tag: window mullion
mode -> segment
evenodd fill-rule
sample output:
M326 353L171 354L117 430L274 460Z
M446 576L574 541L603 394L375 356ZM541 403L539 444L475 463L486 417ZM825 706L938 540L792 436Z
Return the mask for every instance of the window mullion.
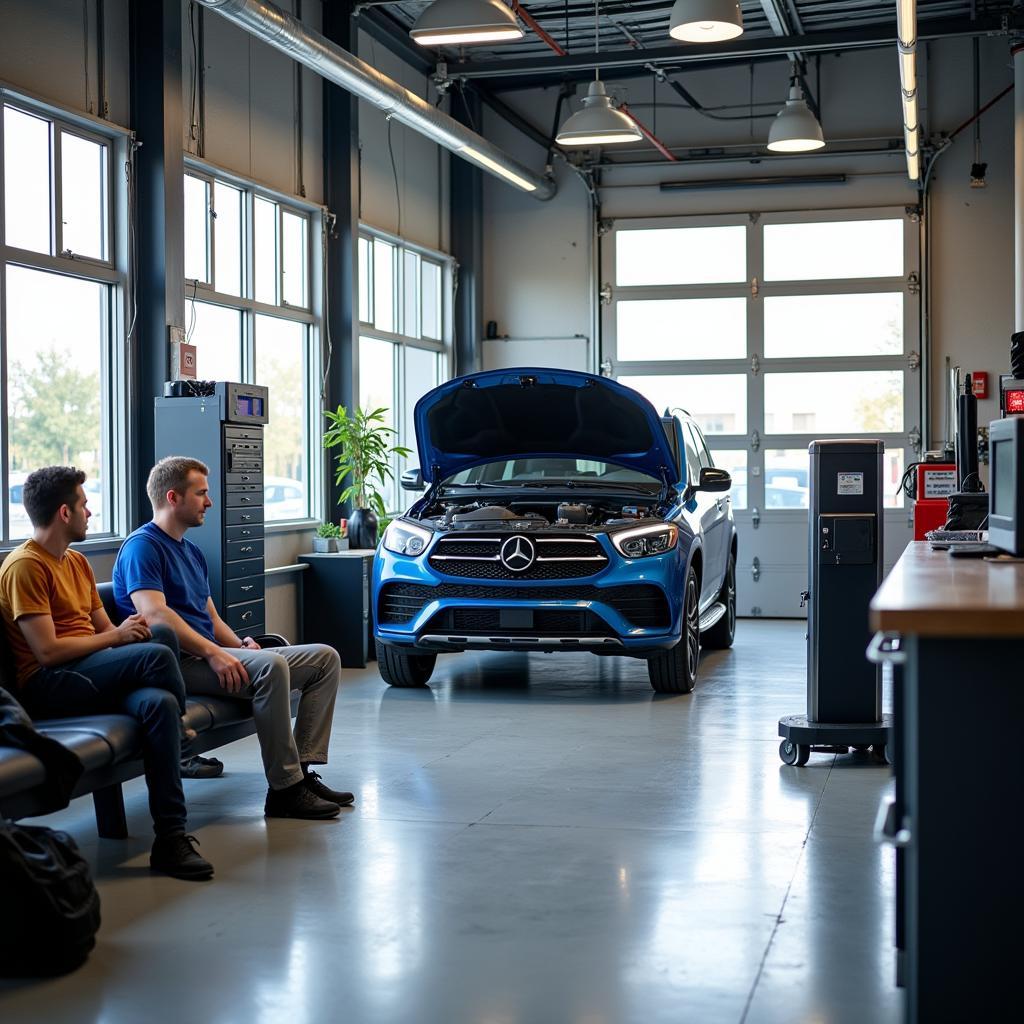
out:
M215 291L217 278L216 269L216 193L215 184L212 180L207 183L208 193L207 216L207 251L209 284Z
M51 145L51 214L53 221L51 235L52 253L58 257L64 253L61 181L61 159L62 149L60 128L56 122L50 121Z
M9 457L8 444L9 430L8 403L9 399L8 376L7 327L7 267L5 262L0 262L0 492L4 497L0 504L0 543L6 544L9 538L9 502L8 497L10 493L9 478Z

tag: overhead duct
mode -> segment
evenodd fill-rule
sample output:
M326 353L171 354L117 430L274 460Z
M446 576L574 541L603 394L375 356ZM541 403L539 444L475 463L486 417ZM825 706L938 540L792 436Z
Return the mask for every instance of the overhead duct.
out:
M554 181L527 168L485 139L360 59L306 26L292 15L266 0L196 0L200 4L218 13L245 30L330 81L370 103L427 138L487 172L539 199L550 199L556 192Z

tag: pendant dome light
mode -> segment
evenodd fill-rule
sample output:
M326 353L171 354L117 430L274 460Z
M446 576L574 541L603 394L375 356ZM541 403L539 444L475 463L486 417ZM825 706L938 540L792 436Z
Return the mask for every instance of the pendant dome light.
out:
M422 46L461 45L489 42L509 42L522 38L525 34L512 11L498 0L434 0L421 14L410 31L410 37Z
M817 119L808 107L801 88L795 65L790 82L789 96L785 105L778 113L770 128L767 147L770 151L784 153L809 152L822 148L825 144L822 128Z
M593 146L637 142L643 137L635 122L625 114L614 107L599 76L599 67L595 66L595 80L590 84L587 95L583 100L583 109L573 114L565 121L556 138L558 144L564 146ZM599 0L595 0L595 56L599 51Z
M669 35L678 40L688 42L719 42L738 37L743 31L742 13L738 0L676 0L670 16Z

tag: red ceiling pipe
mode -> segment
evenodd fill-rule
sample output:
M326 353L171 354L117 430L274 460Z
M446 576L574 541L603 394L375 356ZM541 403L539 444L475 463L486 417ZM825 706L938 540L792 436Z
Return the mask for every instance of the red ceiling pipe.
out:
M566 52L539 24L519 2L519 0L512 0L512 7L515 12L533 32L559 56L567 56Z
M626 103L621 103L618 109L627 115L636 125L644 137L668 160L674 162L679 162L678 158L645 126L628 107Z

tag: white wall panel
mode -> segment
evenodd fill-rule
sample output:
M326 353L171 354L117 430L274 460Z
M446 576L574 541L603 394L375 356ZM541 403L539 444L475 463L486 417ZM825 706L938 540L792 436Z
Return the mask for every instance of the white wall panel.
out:
M72 3L67 0L20 0L4 3L0 12L0 79L69 109L99 116L96 16L96 1ZM105 63L108 118L121 125L127 125L129 115L128 90L129 59L128 42L128 0L109 0L105 5Z

